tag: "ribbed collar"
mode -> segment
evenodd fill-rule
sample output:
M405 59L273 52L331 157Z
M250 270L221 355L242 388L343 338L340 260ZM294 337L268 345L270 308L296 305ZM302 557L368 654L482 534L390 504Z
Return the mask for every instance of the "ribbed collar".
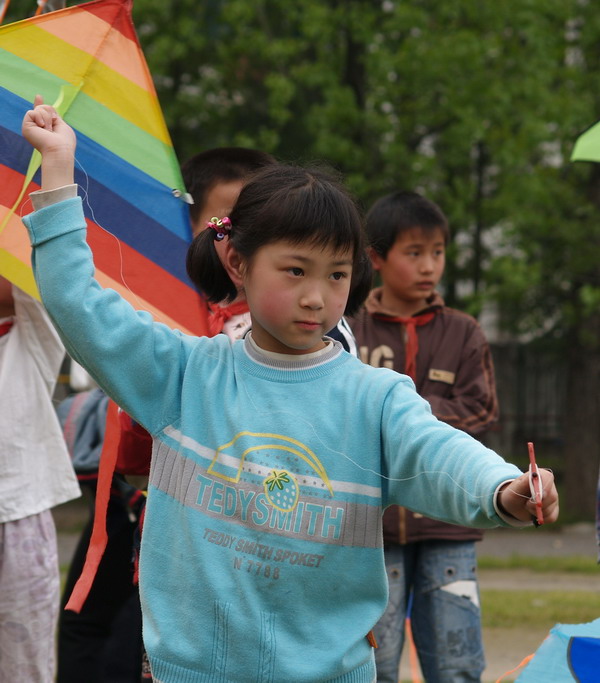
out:
M272 381L287 382L304 382L321 377L329 373L350 355L345 353L341 343L328 337L323 338L328 342L325 348L313 353L298 355L291 355L267 352L256 345L249 334L243 339L242 350L242 361L246 369L252 374Z

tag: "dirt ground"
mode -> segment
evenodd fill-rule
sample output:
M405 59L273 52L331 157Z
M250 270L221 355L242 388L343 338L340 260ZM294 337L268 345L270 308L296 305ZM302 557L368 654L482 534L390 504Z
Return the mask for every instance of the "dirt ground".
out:
M484 539L478 546L478 556L507 557L513 555L529 557L584 556L597 558L597 549L594 526L586 523L564 527L556 531L546 528L518 530L499 529L486 532ZM547 630L538 631L516 628L506 629L484 629L484 643L487 665L483 678L484 683L494 683L501 676L518 665L524 657L535 652L546 636ZM586 576L583 582L580 577L567 574L537 573L526 570L479 570L479 583L482 590L491 589L514 590L534 589L541 590L582 590L596 593L600 592L600 565L598 575ZM78 537L77 531L87 518L87 507L83 500L54 509L58 532L59 554L62 566L69 563ZM408 658L405 654L401 664L401 680L412 681ZM515 680L516 675L503 678L503 683Z

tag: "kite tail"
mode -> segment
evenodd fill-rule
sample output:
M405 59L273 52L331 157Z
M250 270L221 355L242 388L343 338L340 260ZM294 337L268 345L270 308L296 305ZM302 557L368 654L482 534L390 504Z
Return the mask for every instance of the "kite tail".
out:
M495 683L501 683L503 679L516 672L527 664L528 664L536 653L532 653L524 658L516 667L508 671L502 675L497 679Z
M412 632L411 619L407 616L405 624L405 628L409 649L409 658L412 683L421 683L421 679L419 674L420 670L418 662L418 656Z
M89 593L107 544L108 539L106 527L106 518L112 480L117 458L120 435L120 425L118 417L118 407L113 401L109 401L107 412L105 436L99 466L94 520L92 533L82 573L74 587L65 609L79 613Z

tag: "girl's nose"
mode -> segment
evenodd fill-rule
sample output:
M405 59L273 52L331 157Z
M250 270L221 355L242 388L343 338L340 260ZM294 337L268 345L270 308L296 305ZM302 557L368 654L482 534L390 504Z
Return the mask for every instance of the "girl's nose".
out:
M307 288L303 293L300 302L301 306L308 308L312 310L318 310L323 308L324 302L324 298L321 291L318 287L313 287L311 288Z

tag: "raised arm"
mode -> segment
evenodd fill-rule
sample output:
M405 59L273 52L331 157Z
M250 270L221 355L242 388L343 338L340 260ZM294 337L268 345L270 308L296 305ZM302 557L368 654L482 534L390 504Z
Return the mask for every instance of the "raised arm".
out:
M164 325L155 323L149 313L136 311L116 291L102 288L95 279L92 255L86 241L86 223L79 197L54 202L45 201L46 206L23 219L28 229L33 250L32 263L35 278L43 302L70 355L84 367L107 394L153 434L178 416L179 408L179 386L187 356L197 339L174 332ZM62 194L58 189L73 182L75 139L72 129L49 107L36 98L36 106L26 114L23 123L23 135L42 153L42 190L49 191L50 198Z

